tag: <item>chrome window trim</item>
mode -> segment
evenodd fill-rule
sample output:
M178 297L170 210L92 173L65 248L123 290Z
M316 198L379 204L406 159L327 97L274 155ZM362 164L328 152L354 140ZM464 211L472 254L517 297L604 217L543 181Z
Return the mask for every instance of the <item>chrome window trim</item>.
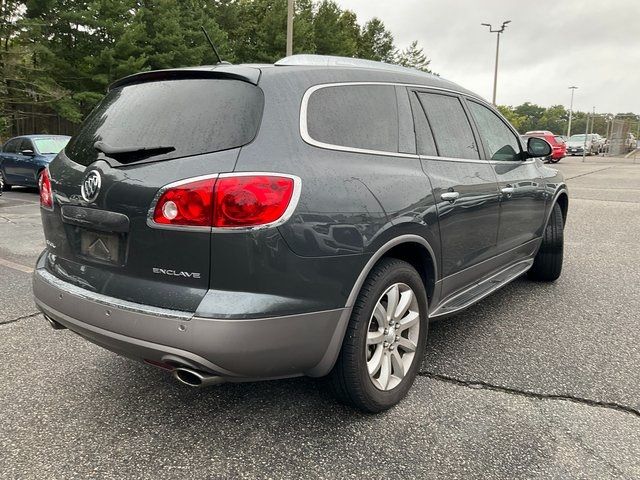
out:
M321 89L333 87L344 86L377 85L397 86L409 88L419 88L419 89L440 91L450 93L474 100L492 109L491 105L481 98L468 93L440 87L416 84L411 84L399 82L381 82L369 81L359 82L338 82L319 84L312 86L305 91L301 101L299 124L300 134L305 143L324 149L352 153L369 154L405 158L451 161L457 162L474 163L507 164L507 163L518 164L532 163L535 158L525 160L507 161L502 161L482 159L469 159L435 156L429 156L396 152L383 151L359 148L326 143L312 138L308 131L308 102L312 94Z
M291 217L297 207L301 194L302 182L301 178L295 175L273 172L231 172L225 173L196 176L170 183L160 188L154 197L147 214L147 225L152 228L159 229L195 232L218 233L244 233L271 228L275 228L287 222ZM291 199L287 208L281 217L276 221L261 225L250 227L216 227L165 225L154 222L153 217L156 205L162 194L169 189L182 185L202 180L235 177L240 176L278 176L292 179L294 183L293 193Z

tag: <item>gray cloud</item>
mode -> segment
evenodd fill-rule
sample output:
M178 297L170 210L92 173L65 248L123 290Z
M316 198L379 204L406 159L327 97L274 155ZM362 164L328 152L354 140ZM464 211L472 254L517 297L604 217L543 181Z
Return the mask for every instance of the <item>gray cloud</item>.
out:
M528 101L547 106L557 104L569 105L569 85L577 85L574 108L588 111L595 106L598 112L640 112L640 0L610 0L603 2L588 0L394 0L337 0L340 5L356 12L361 21L380 16L400 47L407 46L413 39L418 40L431 60L433 69L443 76L487 98L491 97L495 48L495 34L490 34L480 23L500 24L504 20L512 20L501 40L500 69L498 84L498 103L515 105Z

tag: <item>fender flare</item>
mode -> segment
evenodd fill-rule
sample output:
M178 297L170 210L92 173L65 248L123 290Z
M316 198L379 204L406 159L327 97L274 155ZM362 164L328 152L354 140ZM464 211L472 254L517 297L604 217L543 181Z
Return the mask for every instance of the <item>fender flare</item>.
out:
M406 243L417 243L425 247L431 257L434 267L435 281L438 277L438 265L433 249L426 239L418 235L412 234L403 234L392 239L381 246L369 259L361 271L350 293L326 352L320 362L310 369L305 374L311 377L320 377L328 374L334 366L342 346L343 341L346 331L356 299L368 275L378 261L390 250L394 247Z
M543 232L545 231L552 213L554 207L558 201L558 199L562 194L566 195L567 199L567 209L568 207L568 190L566 186L567 185L563 185L558 188L554 194L550 203L550 207L546 213ZM566 212L564 215L564 219L566 222Z

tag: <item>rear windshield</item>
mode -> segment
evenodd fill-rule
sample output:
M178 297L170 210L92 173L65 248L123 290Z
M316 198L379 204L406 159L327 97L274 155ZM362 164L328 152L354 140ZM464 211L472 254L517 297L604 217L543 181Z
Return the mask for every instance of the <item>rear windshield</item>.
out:
M98 140L113 148L143 148L172 147L172 151L162 151L158 154L142 156L139 161L157 161L219 151L246 145L255 137L261 118L264 101L262 92L258 87L242 81L217 79L180 79L128 85L110 91L84 122L78 135L71 140L65 151L68 157L75 162L86 166L103 157L113 164L125 163L130 164L135 158L122 162L99 153L93 146Z
M45 137L41 138L34 138L32 139L38 151L42 154L56 154L60 152L67 144L69 142L69 138Z

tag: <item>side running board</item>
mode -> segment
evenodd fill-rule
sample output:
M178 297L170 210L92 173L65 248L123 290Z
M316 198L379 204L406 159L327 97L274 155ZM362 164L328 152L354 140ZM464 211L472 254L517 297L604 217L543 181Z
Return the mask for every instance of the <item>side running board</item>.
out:
M506 285L530 269L533 263L533 259L529 259L524 261L517 263L477 283L448 299L439 306L430 316L431 319L448 316L466 308L474 304L500 288Z

